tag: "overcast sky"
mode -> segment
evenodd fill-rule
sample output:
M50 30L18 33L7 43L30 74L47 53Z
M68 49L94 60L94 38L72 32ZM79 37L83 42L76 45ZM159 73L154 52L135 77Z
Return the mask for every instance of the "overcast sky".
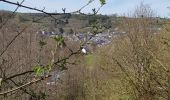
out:
M134 10L134 8L138 5L143 1L145 4L149 4L153 10L157 13L158 16L165 17L170 17L170 9L166 8L169 6L170 6L170 0L105 0L108 2L102 8L99 13L106 14L112 14L116 13L120 15L126 14ZM62 11L61 8L66 8L66 12L74 11L79 9L80 8L88 2L88 0L24 0L26 1L22 4L25 5L38 8L40 9L44 9L42 8L45 7L45 11L52 12L56 12L54 11L60 12ZM100 5L99 0L95 0L95 2L94 2L87 7L87 8L83 10L83 12L88 13L90 13L92 8L98 8ZM3 10L11 10L11 11L15 9L17 7L12 5L4 3L1 0L0 2L0 9ZM31 11L23 8L19 8L18 12L33 12ZM10 0L9 1L15 2L19 1L20 2L23 0Z

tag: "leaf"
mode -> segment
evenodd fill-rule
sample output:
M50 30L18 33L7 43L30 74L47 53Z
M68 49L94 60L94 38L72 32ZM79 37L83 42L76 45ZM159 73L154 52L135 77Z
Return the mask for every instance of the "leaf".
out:
M48 72L49 71L52 69L52 65L54 64L48 64L46 67Z
M45 72L45 68L44 70L43 66L38 66L40 65L36 66L35 65L34 69L33 69L36 74L36 75L40 75L44 73Z
M100 0L101 5L102 5L106 4L106 0Z
M42 47L48 43L45 42L40 40L39 43L40 46Z
M69 69L66 67L66 60L62 60L64 61L60 62L59 67L61 71Z
M59 45L64 45L64 37L61 35L59 36L54 37L54 39L57 43Z

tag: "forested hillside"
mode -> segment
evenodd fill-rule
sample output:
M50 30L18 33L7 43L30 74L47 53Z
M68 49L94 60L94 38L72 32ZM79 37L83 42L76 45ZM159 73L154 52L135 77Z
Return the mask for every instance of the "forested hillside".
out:
M86 14L81 12L82 9L95 0L91 0L78 11L67 13L65 8L62 8L63 13L49 13L39 9L25 6L18 2L19 3L3 0L1 2L7 3L32 10L38 11L40 13L23 13L15 11L11 11L1 10L0 13L0 100L169 100L170 98L170 61L169 63L170 55L169 49L170 39L170 20L166 18L157 17L151 7L142 3L135 8L134 12L125 16L111 15L106 15L98 14L98 12L106 2L104 0L100 0L101 5L100 5L99 9L92 9L92 13Z

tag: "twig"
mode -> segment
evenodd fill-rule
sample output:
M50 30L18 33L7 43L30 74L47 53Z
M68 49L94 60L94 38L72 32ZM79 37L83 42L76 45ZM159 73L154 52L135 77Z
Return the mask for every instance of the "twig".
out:
M118 59L112 58L112 60L116 62L116 63L121 69L123 73L124 71L124 74L128 77L130 81L134 86L139 93L141 91L139 90L137 85L136 85L132 79L124 68L117 60Z
M2 57L2 56L7 50L10 46L16 39L16 38L22 34L28 27L29 26L25 27L21 32L17 32L19 33L9 42L4 50L0 53L0 57Z
M24 88L20 88L20 91L21 89L24 93L28 94L33 97L36 98L36 96L30 93L25 89ZM16 85L18 87L19 86L16 82L11 79L9 80Z
M44 9L42 10L36 8L30 7L17 3L12 2L7 0L1 0L1 1L9 4L16 5L20 7L32 10L40 12L45 14L56 20L58 20L60 19L58 19L53 16L52 15L52 14L44 11ZM61 20L59 21L61 21L64 22Z
M5 26L5 25L9 20L13 15L14 17L14 15L19 8L21 6L18 5L17 7L12 13L9 18L7 18L5 22L1 24L3 25L0 26L0 29L4 28L2 27ZM23 0L20 4L20 5L24 3L25 0Z
M16 77L30 73L33 73L35 71L27 71L22 73L16 74L14 75L6 78L1 81L3 82L9 80Z
M73 12L70 12L74 14L74 13L85 14L80 12L87 6L93 2L95 1L93 0L89 0L87 4L83 6L78 10Z
M46 77L42 77L38 79L34 79L31 81L25 84L10 90L3 92L0 93L0 95L2 95L10 93L18 90L25 87L30 85L34 83L36 83L40 81L45 80L47 78L51 77L51 75L50 75Z

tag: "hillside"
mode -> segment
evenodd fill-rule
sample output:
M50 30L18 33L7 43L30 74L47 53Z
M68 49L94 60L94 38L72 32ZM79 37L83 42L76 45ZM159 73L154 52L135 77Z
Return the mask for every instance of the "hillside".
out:
M0 11L0 80L0 99L15 100L168 100L169 94L169 67L170 63L169 60L170 56L169 47L169 24L170 20L165 18L140 16L136 17L130 17L99 15L93 15L67 14L69 13L61 14L52 14L53 18L47 15L40 13L14 13L14 15L9 11ZM11 93L10 90L14 90Z

